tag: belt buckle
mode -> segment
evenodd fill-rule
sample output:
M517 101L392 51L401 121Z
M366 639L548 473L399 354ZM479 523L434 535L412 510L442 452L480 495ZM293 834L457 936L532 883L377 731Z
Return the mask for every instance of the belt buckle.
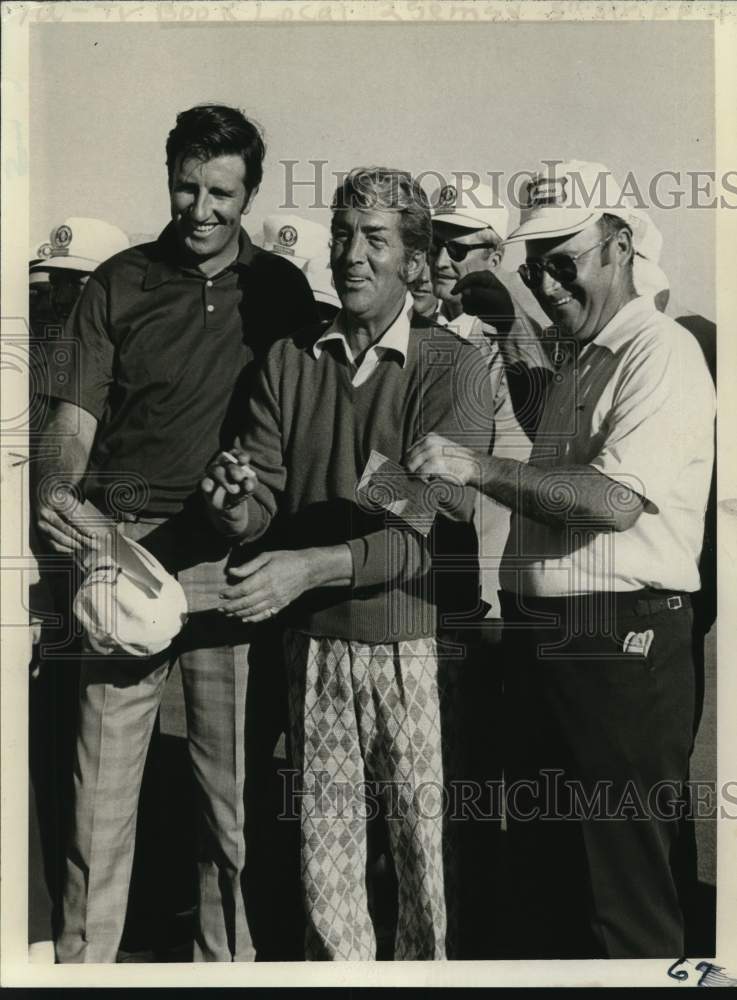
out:
M681 596L672 596L667 599L667 606L669 610L677 610L683 607L683 602Z

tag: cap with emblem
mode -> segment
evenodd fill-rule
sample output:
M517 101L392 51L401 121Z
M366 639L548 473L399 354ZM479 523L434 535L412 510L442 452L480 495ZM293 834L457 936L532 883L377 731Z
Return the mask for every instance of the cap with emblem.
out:
M150 656L164 650L183 627L187 616L187 601L180 583L170 575L157 559L139 544L113 531L108 537L109 543L91 557L86 565L86 574L74 600L74 613L84 628L92 648L99 653L125 653L135 656Z
M29 267L41 263L43 259L41 255L41 249L44 245L48 246L50 251L50 244L46 244L44 240L36 240L31 243L29 254Z
M490 186L481 184L464 187L458 180L453 184L447 184L439 188L430 198L433 223L446 223L472 231L491 227L500 238L505 239L508 229L508 210L501 202Z
M51 231L49 239L38 246L31 264L31 271L35 270L68 269L89 272L93 271L105 260L130 246L129 240L125 233L116 226L99 219L80 217L70 217Z
M29 257L29 280L30 284L37 284L48 283L49 279L49 271L47 260L51 255L52 249L51 244L47 241L35 241L31 246Z
M550 161L543 170L534 175L522 190L520 224L507 239L508 243L567 236L583 230L606 214L615 215L628 224L633 231L633 248L642 255L657 261L662 247L662 237L647 213L633 205L632 199L624 195L621 188L609 170L601 163L574 160L565 162Z
M301 269L305 268L309 260L316 257L326 257L329 252L330 232L326 226L294 215L284 214L273 214L266 217L263 224L263 240L262 245L265 250L274 252L285 256Z
M340 309L341 305L337 292L333 284L332 273L329 264L329 259L323 255L309 260L305 268L305 274L316 301L320 303Z

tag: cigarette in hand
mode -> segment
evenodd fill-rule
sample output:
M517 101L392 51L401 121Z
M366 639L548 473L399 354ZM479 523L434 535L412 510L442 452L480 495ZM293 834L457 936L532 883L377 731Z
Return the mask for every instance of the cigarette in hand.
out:
M244 500L244 483L240 483L240 491L236 494L227 494L224 503L226 509L237 506ZM221 454L222 458L226 460L231 464L241 465L238 459L230 452L224 450ZM245 469L249 475L256 479L256 472L249 466L244 464L241 467Z
M226 451L221 452L222 457L232 464L241 464L237 458L230 452ZM244 464L242 467L247 470L248 473L256 478L256 472L249 466Z

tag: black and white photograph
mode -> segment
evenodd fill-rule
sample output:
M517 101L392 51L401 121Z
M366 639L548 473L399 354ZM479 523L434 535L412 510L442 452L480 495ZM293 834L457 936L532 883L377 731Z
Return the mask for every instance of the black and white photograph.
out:
M728 3L590 5L560 2L122 2L2 3L2 568L0 980L3 986L616 986L737 986L737 747L733 636L737 518L734 255L737 250L737 18Z

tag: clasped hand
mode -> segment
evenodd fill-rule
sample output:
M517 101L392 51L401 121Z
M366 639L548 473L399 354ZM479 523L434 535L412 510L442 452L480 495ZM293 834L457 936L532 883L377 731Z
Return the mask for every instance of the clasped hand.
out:
M430 433L417 442L410 448L405 457L406 468L411 473L426 477L439 477L462 485L477 486L480 479L480 457L477 453L435 433Z
M220 596L224 601L219 610L230 616L235 616L246 622L260 622L273 616L289 605L310 587L310 561L306 552L296 551L273 551L263 553L240 567L231 567L229 573L242 581L225 589Z

